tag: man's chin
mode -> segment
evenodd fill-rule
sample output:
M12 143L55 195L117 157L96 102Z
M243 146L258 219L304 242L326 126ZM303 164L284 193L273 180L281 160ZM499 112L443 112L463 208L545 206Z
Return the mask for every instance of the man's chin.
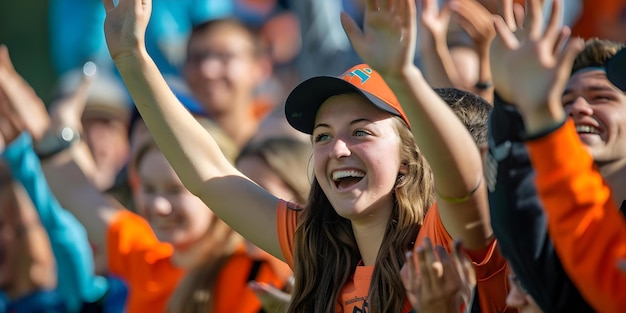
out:
M596 134L583 133L579 133L578 136L581 141L584 145L593 147L604 143L600 135Z
M604 143L598 136L592 135L579 135L579 138L584 147L594 158L594 160L597 155L601 155L604 148Z

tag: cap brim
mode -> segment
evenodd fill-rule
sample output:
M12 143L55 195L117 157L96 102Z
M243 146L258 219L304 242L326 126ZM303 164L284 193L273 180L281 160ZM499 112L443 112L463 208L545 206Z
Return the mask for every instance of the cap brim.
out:
M320 76L311 78L301 83L291 92L287 98L285 106L285 112L287 120L292 127L301 132L308 134L312 134L317 112L321 105L329 98L333 96L348 93L356 93L362 95L377 107L394 115L399 115L396 111L383 101L377 97L370 93L360 89L348 82L340 78L329 76Z
M611 83L626 93L626 48L622 48L617 54L607 61L606 66L606 71L607 77Z

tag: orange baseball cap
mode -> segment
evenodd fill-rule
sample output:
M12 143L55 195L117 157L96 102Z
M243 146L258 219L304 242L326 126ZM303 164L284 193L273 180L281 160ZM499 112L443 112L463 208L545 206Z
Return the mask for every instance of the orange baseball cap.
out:
M290 125L299 131L308 134L312 134L317 111L324 101L333 96L348 93L357 93L362 95L377 107L396 116L401 117L410 129L410 123L395 95L380 75L366 64L358 64L337 77L329 76L318 76L306 80L293 89L287 98L285 108L286 117Z

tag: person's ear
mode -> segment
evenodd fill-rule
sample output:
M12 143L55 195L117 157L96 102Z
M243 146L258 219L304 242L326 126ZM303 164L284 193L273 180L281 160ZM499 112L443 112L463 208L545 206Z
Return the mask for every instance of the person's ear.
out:
M405 175L407 175L409 170L408 168L408 164L405 162L403 162L400 166L399 170L398 171L396 182L396 184L401 182L405 177Z
M479 146L479 149L481 157L484 160L487 154L488 150L488 144L484 144L484 145Z
M408 165L406 162L402 162L398 171L398 176L403 176L407 174L409 170Z

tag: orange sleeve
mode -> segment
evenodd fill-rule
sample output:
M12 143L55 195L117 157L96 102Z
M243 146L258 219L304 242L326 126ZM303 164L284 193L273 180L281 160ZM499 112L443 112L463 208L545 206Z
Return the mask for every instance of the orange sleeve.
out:
M293 250L294 244L293 239L297 226L298 211L294 209L296 206L283 200L279 200L277 207L277 234L285 262L293 269Z
M174 267L171 262L173 251L172 246L158 241L147 221L141 217L127 210L121 210L114 218L107 231L107 260L109 271L123 279L128 285L130 291L126 304L126 312L131 313L145 312L147 306L155 312L164 312L168 299L182 276L183 271Z
M109 226L107 236L107 258L108 268L111 273L124 277L128 276L127 270L130 268L127 263L128 259L127 257L130 253L138 248L137 245L149 245L157 242L148 223L144 219L129 211L125 210L121 210L115 216L112 223Z
M473 266L476 272L478 294L481 308L483 312L518 312L515 310L506 307L506 298L509 289L508 282L508 261L501 255L496 239L490 245L483 250L479 251L474 251L468 254L472 259ZM436 203L428 210L423 224L419 232L416 243L417 246L427 237L431 239L433 245L440 245L449 249L453 240L444 227L439 214ZM475 258L480 255L482 258Z
M532 164L535 169L537 190L548 216L548 230L564 268L583 296L598 312L623 312L626 307L626 275L616 267L617 261L626 259L626 222L620 214L611 194L610 190L595 166L592 158L580 142L572 121L568 121L565 125L549 135L536 140L528 141L527 145Z

